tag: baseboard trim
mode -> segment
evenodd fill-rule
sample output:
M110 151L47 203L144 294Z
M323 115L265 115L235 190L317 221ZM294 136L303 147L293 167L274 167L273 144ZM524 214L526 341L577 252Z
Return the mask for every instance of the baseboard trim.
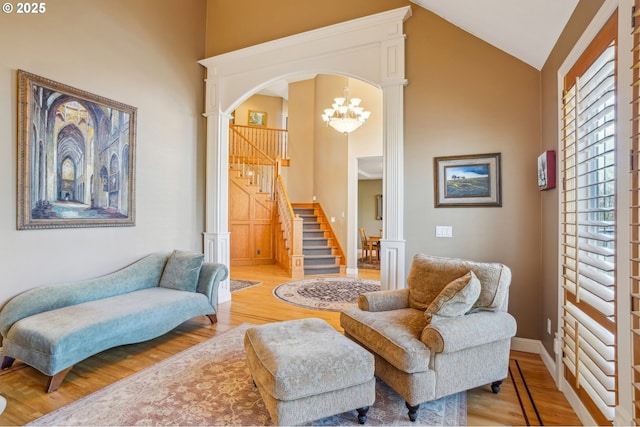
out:
M511 350L529 353L540 354L540 349L541 343L539 340L527 339L528 338L513 337L511 340Z

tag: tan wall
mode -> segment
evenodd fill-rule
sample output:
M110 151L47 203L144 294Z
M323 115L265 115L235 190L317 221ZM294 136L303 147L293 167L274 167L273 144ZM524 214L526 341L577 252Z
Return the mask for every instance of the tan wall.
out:
M358 228L364 227L368 236L373 235L380 236L380 230L382 227L382 221L376 219L376 205L377 201L376 196L382 194L383 184L382 179L376 179L372 180L359 180L358 185ZM361 248L360 239L358 242L358 247Z
M287 191L291 202L296 203L311 202L314 194L313 181L313 162L315 123L314 117L315 107L315 80L309 80L289 84L289 97L288 101L289 119L289 151L291 160L290 167L283 168L283 174L286 178ZM291 175L294 179L288 179Z
M559 120L558 101L558 70L592 18L603 4L603 0L579 2L577 7L550 55L542 70L542 135L540 152L558 149ZM542 303L542 318L545 325L548 318L552 321L552 331L556 331L558 324L558 279L559 275L558 264L558 189L541 192L541 289ZM553 355L553 335L546 333L546 326L541 331L542 341L547 351Z
M0 15L0 99L5 100L0 105L0 168L3 172L0 187L3 201L0 205L0 271L4 272L0 291L0 306L12 296L38 285L91 277L111 271L151 252L176 248L201 251L204 225L204 180L203 71L197 60L203 58L205 34L205 0L140 0L133 2L125 0L58 0L47 4L47 13L37 16ZM17 101L17 69L23 70L133 106L138 108L136 177L137 209L136 227L16 231Z
M348 181L347 167L348 163L348 136L340 133L330 127L326 126L319 113L332 104L337 92L342 95L345 84L345 77L330 75L319 75L314 79L315 83L315 128L314 137L315 141L314 150L314 177L313 181L314 191L317 201L321 203L327 216L334 219L331 225L335 234L345 250L347 238L348 201L347 197Z
M540 72L408 1L328 0L321 3L280 0L269 1L270 20L263 20L264 3L255 1L208 0L206 52L209 56L354 18L403 6L411 6L414 15L405 22L406 44L406 76L409 82L404 91L405 135L404 151L405 213L404 233L406 241L407 269L414 254L420 252L506 263L513 269L510 310L518 319L520 337L539 339L542 322L540 279L540 199L536 179L536 160L540 147ZM488 153L502 152L502 186L503 208L433 208L433 156ZM435 225L452 225L453 239L434 238Z
M213 56L283 37L376 13L413 4L406 0L331 0L319 1L302 0L270 0L266 2L262 0L207 0L207 22L206 57Z
M266 127L279 129L283 128L283 98L279 97L262 95L253 95L238 107L234 113L234 123L238 125L248 125L248 114L249 110L266 112L267 116Z

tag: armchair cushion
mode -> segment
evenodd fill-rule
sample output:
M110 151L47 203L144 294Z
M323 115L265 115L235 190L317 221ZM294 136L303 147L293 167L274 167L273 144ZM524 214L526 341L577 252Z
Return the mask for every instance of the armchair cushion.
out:
M480 295L473 306L472 311L486 310L493 311L499 310L506 311L508 291L511 280L511 270L503 264L478 262L452 258L444 258L421 254L416 254L413 259L407 281L409 288L409 303L410 307L424 311L447 284L472 270L479 280L481 285Z
M160 280L159 285L161 287L178 290L195 292L198 285L198 281L201 267L203 263L204 254L174 250L167 262Z
M426 325L426 320L423 311L408 308L386 311L384 315L374 312L363 311L358 308L354 307L344 310L340 315L340 323L350 337L363 344L371 351L377 354L401 371L409 373L421 372L428 370L431 351L420 340L420 335Z
M420 339L434 353L449 353L490 343L511 338L516 334L516 321L508 312L491 312L483 311L433 323L424 328Z
M480 283L473 271L469 271L465 275L454 280L448 284L444 288L426 309L425 314L428 323L432 323L442 319L459 317L467 313L472 307L477 300L480 293L481 287Z

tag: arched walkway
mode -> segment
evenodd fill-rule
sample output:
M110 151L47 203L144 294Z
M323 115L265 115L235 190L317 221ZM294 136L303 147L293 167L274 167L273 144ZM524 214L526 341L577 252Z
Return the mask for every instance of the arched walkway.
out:
M365 81L382 89L384 118L383 133L384 169L384 235L381 244L381 282L384 289L404 288L405 243L403 233L403 88L406 83L404 72L404 45L403 22L411 16L411 7L404 7L288 37L202 60L200 64L207 68L206 91L207 142L206 189L206 220L204 238L205 260L229 265L228 198L228 126L231 112L244 100L254 93L276 81L290 76L317 73L346 75ZM219 302L231 300L228 279L220 287ZM353 230L353 240L357 239L357 230Z

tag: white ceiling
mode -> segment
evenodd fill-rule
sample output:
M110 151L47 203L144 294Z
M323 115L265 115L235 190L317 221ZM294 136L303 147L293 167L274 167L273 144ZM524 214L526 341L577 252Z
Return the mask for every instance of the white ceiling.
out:
M543 67L557 40L578 3L578 0L410 0L468 32L517 58L539 70Z
M382 179L383 163L383 156L378 156L374 157L358 158L358 179L361 180Z

